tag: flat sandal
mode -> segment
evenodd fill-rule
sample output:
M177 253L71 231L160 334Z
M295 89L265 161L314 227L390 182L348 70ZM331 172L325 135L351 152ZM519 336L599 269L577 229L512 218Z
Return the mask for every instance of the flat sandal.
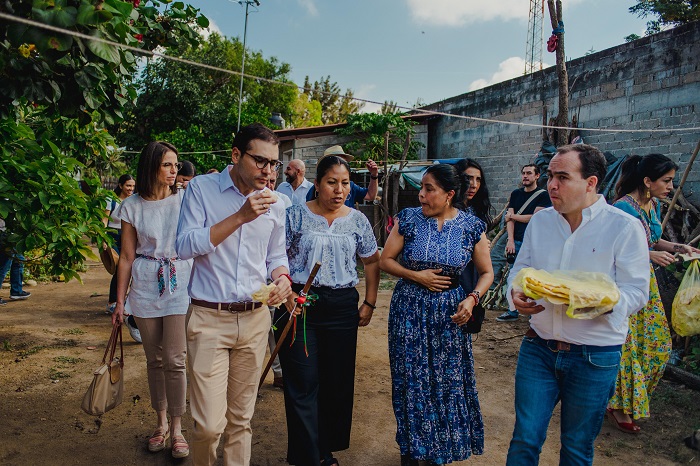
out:
M171 446L172 448L171 453L173 458L184 458L188 456L190 451L188 444L183 435L173 435L171 441Z
M151 452L158 452L163 450L166 446L166 442L170 436L169 430L167 427L164 431L160 429L155 430L153 434L148 441L148 450Z

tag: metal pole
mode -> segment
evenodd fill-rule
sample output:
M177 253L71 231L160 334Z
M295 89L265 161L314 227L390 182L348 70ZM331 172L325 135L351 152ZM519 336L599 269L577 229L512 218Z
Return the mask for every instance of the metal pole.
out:
M243 85L245 68L246 48L247 25L248 19L248 15L249 1L245 1L246 6L245 9L245 14L244 31L243 42L242 63L240 84L239 95L238 112L237 133L240 129L241 123L241 111L242 101Z

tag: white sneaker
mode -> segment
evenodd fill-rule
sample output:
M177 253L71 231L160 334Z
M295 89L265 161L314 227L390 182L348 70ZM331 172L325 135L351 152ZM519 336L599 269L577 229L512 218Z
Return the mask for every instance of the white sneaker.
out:
M130 321L130 316L125 316L124 323L128 329L131 336L133 340L139 343L142 343L142 341L139 329L131 324Z

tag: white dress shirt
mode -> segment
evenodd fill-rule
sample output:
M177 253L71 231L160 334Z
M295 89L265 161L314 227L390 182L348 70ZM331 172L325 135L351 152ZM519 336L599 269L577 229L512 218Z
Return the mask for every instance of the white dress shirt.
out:
M276 191L280 192L288 196L291 200L293 205L305 204L308 191L314 186L312 182L304 178L301 184L295 190L289 182L283 182L278 185Z
M190 298L213 302L227 302L252 301L251 295L266 283L272 271L280 266L289 267L285 249L285 208L282 201L270 205L270 211L243 225L216 247L210 242L210 228L241 209L248 197L258 191L245 196L235 187L229 173L231 165L224 172L197 176L188 185L181 209L177 233L176 247L179 257L183 259L194 258L189 289Z
M563 216L551 207L534 214L527 227L522 246L509 276L507 296L511 302L512 281L520 269L527 267L548 271L561 270L572 270L607 273L615 282L620 290L620 299L612 312L590 320L568 318L565 305L555 305L543 300L538 301L546 310L531 316L530 325L541 338L558 340L570 343L600 346L619 345L625 342L628 330L628 317L645 306L649 298L649 256L646 238L641 222L623 211L607 204L603 196L599 195L598 200L591 206L583 210L583 219L581 224L572 234L570 226Z
M281 192L275 190L275 194L280 198L280 202L284 203L285 209L292 206L293 204L290 198L285 194Z

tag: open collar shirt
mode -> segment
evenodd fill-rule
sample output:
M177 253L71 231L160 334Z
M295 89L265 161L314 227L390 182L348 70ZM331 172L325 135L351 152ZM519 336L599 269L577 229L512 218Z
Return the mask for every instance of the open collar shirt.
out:
M556 305L543 300L538 301L546 310L531 316L530 324L540 337L572 343L599 346L619 345L624 343L628 330L628 317L645 306L649 298L649 256L645 234L639 220L606 203L604 197L599 195L598 200L591 206L583 210L582 224L573 232L564 217L551 207L534 214L526 229L522 246L509 276L508 297L511 301L512 280L521 268L530 267L551 272L557 270L573 270L605 273L614 280L620 291L620 299L611 313L588 320L569 318L566 314L567 305Z
M280 183L277 188L276 191L283 193L291 199L293 205L297 205L306 203L307 199L307 194L310 189L314 186L308 179L304 178L301 184L295 190L290 183L286 182Z
M251 295L265 284L272 271L281 266L288 268L285 246L285 207L282 201L271 204L269 211L248 223L244 224L216 247L210 241L210 228L241 209L248 197L259 191L254 191L247 196L243 195L233 183L229 167L221 173L197 176L189 184L182 204L178 227L176 246L179 257L186 259L194 258L189 289L191 299L226 303L252 300Z

